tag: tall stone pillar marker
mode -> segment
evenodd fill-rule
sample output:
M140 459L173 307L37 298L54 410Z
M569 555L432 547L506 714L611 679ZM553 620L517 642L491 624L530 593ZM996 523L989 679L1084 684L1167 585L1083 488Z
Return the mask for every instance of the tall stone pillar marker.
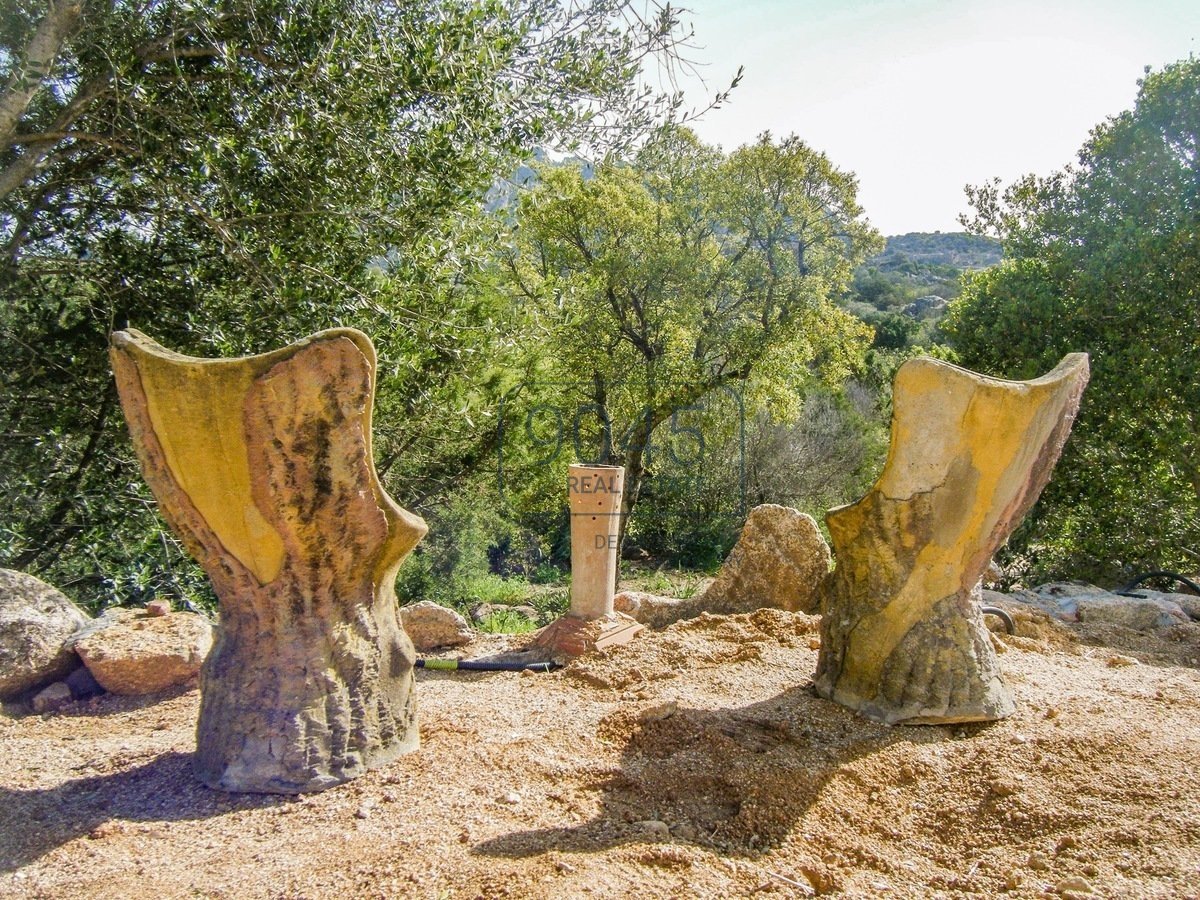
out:
M895 377L890 452L882 474L865 498L826 515L837 564L825 587L816 688L818 694L884 723L946 723L992 720L1010 715L1015 708L979 610L979 582L992 556L1019 523L1047 484L1074 422L1089 375L1087 354L1068 354L1052 372L1033 381L1015 382L990 378L932 359L910 359Z
M220 623L216 641L202 669L195 772L210 787L231 791L291 793L321 790L345 781L418 747L412 677L415 652L399 621L393 585L399 565L426 532L425 522L397 505L381 486L372 463L371 426L376 360L370 339L354 329L332 329L271 353L237 359L198 359L174 353L133 329L113 334L110 355L123 408L145 478L157 498L161 514L209 576L219 600Z
M614 614L613 599L617 577L619 520L624 482L624 468L619 466L590 466L573 464L569 467L568 493L571 527L571 593L570 616L587 620L603 619Z
M613 600L619 561L619 522L625 470L619 466L573 464L568 468L568 500L571 522L571 599L568 614L540 631L535 645L560 655L571 656L628 642L643 630L643 626L624 614L614 612Z

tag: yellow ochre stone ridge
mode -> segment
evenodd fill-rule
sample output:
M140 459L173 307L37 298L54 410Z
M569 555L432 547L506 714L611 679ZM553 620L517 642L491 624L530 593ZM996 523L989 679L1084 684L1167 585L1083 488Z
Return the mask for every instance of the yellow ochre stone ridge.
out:
M282 539L252 500L252 482L244 419L244 404L235 401L248 395L253 382L280 362L312 344L340 337L350 339L364 356L371 373L373 395L376 354L369 337L354 328L338 328L322 331L288 346L266 353L231 359L192 357L170 350L134 328L113 334L111 354L116 369L121 352L133 361L146 401L148 414L171 474L224 547L264 585L278 577L285 555ZM371 465L374 495L390 521L403 523L424 533L422 522L395 504L380 486ZM370 460L370 403L365 410L364 433Z
M229 398L245 397L260 369L241 360L209 360L186 357L161 347L143 334L133 331L114 336L114 348L118 347L133 357L146 399L148 413L172 475L227 550L265 585L276 578L283 564L284 550L281 538L251 501L251 478L241 405L224 402Z

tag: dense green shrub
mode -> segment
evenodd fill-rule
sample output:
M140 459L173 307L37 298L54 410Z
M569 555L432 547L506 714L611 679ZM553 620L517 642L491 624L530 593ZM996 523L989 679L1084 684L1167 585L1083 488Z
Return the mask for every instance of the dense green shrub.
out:
M966 366L1014 378L1040 376L1070 351L1091 353L1092 377L1078 419L1051 484L1013 544L1013 554L1028 578L1077 577L1112 585L1148 569L1196 570L1200 557L1200 213L1200 59L1189 59L1145 75L1135 107L1100 124L1080 152L1077 165L1044 178L1028 177L1003 190L996 181L972 191L978 229L990 228L1004 240L1006 262L969 278L962 299L952 306L944 325Z

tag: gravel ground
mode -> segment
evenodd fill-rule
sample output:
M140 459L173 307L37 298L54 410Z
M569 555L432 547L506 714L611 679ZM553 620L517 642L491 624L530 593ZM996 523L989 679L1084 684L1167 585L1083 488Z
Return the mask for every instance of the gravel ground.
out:
M1019 710L1005 722L973 726L884 728L812 695L818 639L815 617L764 610L747 616L700 617L548 675L419 673L422 749L340 788L302 797L225 794L205 789L191 777L189 759L198 700L195 690L151 698L101 697L54 715L0 718L0 896L58 898L489 898L839 896L1186 897L1200 895L1200 639L1192 631L1162 639L1119 630L1073 631L1022 610L1017 637L996 637ZM494 652L505 639L489 639L471 651Z

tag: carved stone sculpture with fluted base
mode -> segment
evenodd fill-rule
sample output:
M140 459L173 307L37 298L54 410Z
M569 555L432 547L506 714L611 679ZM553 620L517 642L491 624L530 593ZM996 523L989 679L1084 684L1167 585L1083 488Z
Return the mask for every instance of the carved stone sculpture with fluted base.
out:
M164 517L208 574L219 599L220 623L216 642L203 667L195 771L204 783L223 790L289 793L319 790L338 784L417 747L412 645L399 624L393 586L398 566L426 532L425 522L398 506L381 487L371 459L371 423L376 357L367 335L351 329L333 329L272 353L232 360L196 359L173 353L135 330L115 333L110 354L124 410L142 467Z
M985 377L939 361L918 358L904 364L895 378L891 446L883 474L862 501L829 512L827 520L837 563L825 591L816 692L880 722L947 723L1001 719L1015 709L978 608L979 581L992 556L1025 515L1047 483L1072 426L1089 373L1086 354L1070 354L1049 374L1030 382L1011 382Z

